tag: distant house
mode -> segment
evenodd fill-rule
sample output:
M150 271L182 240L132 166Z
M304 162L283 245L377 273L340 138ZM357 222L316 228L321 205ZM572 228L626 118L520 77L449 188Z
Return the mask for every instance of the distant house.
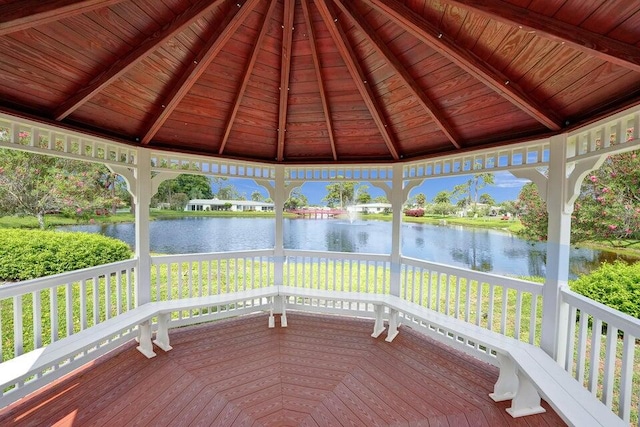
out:
M260 211L258 212L274 211L274 203L262 202L247 200L231 200L209 199L194 199L189 201L184 210L187 211L223 211L223 210L240 212L245 211Z
M390 212L392 205L389 203L368 203L364 204L358 204L346 209L348 210L352 209L359 213L379 213Z

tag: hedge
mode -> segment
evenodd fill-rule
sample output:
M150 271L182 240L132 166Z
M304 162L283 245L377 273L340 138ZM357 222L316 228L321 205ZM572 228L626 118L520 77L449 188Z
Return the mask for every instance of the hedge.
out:
M132 257L132 252L126 243L115 239L95 234L75 232L62 232L34 230L0 229L0 280L7 281L19 281L66 272L99 265L128 259Z
M596 270L587 275L581 277L571 283L571 287L574 291L601 303L637 318L640 318L640 263L628 264L618 261L611 263L604 263Z

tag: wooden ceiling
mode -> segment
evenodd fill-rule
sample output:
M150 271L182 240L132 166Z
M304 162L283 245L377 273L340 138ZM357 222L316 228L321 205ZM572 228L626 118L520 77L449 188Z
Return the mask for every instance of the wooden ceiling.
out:
M143 146L219 156L280 163L311 163L400 161L550 135L640 102L640 1L623 0L79 0L0 1L0 110L25 115Z

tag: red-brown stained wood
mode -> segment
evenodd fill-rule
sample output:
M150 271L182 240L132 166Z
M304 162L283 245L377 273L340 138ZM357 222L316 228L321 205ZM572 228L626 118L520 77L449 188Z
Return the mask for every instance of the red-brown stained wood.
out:
M488 396L497 377L497 369L444 346L404 327L393 343L369 337L372 321L343 317L289 313L289 328L267 329L267 315L253 315L170 331L173 350L166 353L159 349L156 358L146 359L130 344L72 373L0 412L0 424L5 425L211 425L333 426L338 425L373 426L401 425L484 426L561 426L563 421L543 402L546 413L513 420L505 411L509 402L495 403Z
M281 163L395 161L394 150L407 159L455 150L458 139L467 148L495 142L507 144L523 137L549 136L549 127L560 133L566 122L592 121L609 111L640 104L640 3L626 0L438 0L385 0L317 1L287 0L294 29L283 32L285 0L242 1L198 0L102 0L29 2L6 1L0 7L0 110L30 114L46 122L55 119L96 134L116 135L136 145L142 139L150 147L273 162L279 156ZM226 18L246 8L250 9L208 65L193 73L194 63ZM264 34L258 43L267 8L274 9L264 24ZM514 107L535 120L538 124L514 111ZM426 108L420 94L433 103ZM289 79L282 73L290 68Z

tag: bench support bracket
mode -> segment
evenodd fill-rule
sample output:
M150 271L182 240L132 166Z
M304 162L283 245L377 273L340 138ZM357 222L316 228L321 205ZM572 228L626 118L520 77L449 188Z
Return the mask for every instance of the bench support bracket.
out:
M530 380L519 372L518 377L519 381L518 390L512 401L511 407L505 410L514 418L542 413L547 411L540 405L541 400L537 390Z
M489 394L492 399L497 402L513 399L517 392L519 383L517 372L517 368L512 358L499 353L497 355L500 370L498 379L494 387L494 392Z
M375 304L374 307L375 319L374 330L371 335L374 339L380 336L380 335L385 329L383 317L384 311L384 306L381 304Z
M147 320L139 325L139 336L138 338L139 344L136 349L148 358L152 358L156 356L155 352L153 350L153 344L151 338L151 325L150 320Z
M398 310L390 309L389 317L389 321L387 337L385 339L386 342L392 342L394 338L398 335L399 331L398 330L399 323L398 322Z
M160 348L165 351L170 351L172 348L170 342L168 333L170 317L170 313L162 313L158 315L158 329L156 334L156 338L153 342Z

